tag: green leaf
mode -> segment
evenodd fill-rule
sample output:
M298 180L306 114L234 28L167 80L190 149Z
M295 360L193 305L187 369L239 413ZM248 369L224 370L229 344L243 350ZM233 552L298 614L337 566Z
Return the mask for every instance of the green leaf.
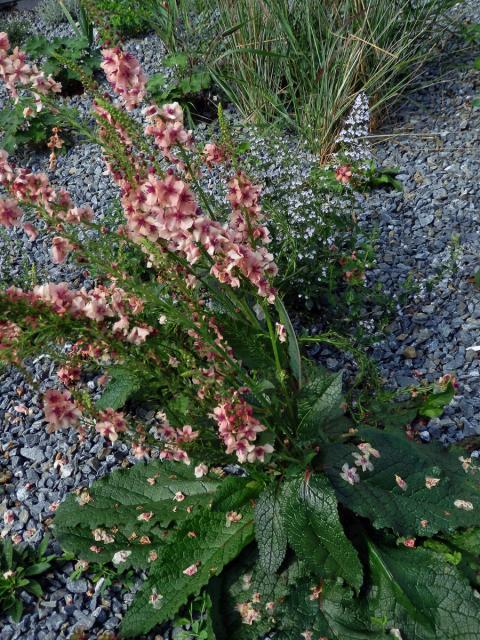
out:
M328 425L332 423L337 419L342 419L343 413L341 408L342 398L342 382L343 372L332 374L318 370L315 374L315 378L307 382L302 389L298 398L298 411L299 423L297 435L300 441L306 443L318 441L322 442L326 437L322 434L328 429Z
M323 553L314 550L319 547L327 552L329 558L335 565L337 574L343 578L358 591L363 583L363 570L355 548L346 536L339 518L337 500L334 491L325 476L313 475L305 480L301 479L292 482L288 494L285 515L288 539L300 558L308 562L315 554L321 561ZM321 575L322 566L311 568Z
M474 61L473 65L475 69L480 70L480 58L476 58Z
M234 477L231 476L224 479L219 486L213 497L212 504L212 510L222 512L233 511L241 509L246 503L257 498L261 490L260 485L256 482L247 477Z
M234 559L246 545L252 541L254 536L254 523L252 510L247 508L242 513L242 519L238 522L227 522L224 514L204 510L175 533L171 542L162 548L157 561L153 565L148 579L140 590L122 622L121 633L123 637L135 637L146 633L156 625L172 618L181 606L192 596L198 594L202 587L206 585L212 577L221 573L223 567ZM183 572L194 564L197 571L192 575L187 575ZM155 592L159 596L155 608L150 600ZM187 537L190 530L195 531L197 537Z
M36 581L29 581L28 585L25 586L26 590L36 597L38 598L42 597L43 593L43 590L40 584Z
M354 466L353 454L359 450L352 444L335 444L324 447L321 453L326 472L336 492L339 501L356 514L370 519L376 528L390 528L399 535L408 536L416 535L431 536L438 532L451 532L458 528L480 525L480 481L478 476L465 472L457 454L453 453L436 443L426 445L408 439L403 432L383 432L378 429L366 428L358 432L362 439L372 445L380 454L380 458L370 457L374 467L373 471L358 471L360 482L352 486L341 477L343 465ZM435 486L427 487L427 477L440 481ZM396 476L407 484L405 490L398 485Z
M163 61L165 66L170 67L177 66L181 69L185 69L188 65L188 56L185 54L180 52L178 53L174 53L169 55L165 57Z
M13 569L13 544L10 538L6 538L3 542L3 555L5 567L8 571Z
M13 621L18 623L21 619L23 612L23 602L19 599L21 598L17 598L13 606L13 610L9 613Z
M102 396L97 402L96 406L98 410L103 410L109 408L116 410L124 406L129 397L139 390L140 386L140 382L135 373L125 367L114 367L109 370L110 379L106 386Z
M480 555L480 531L479 527L474 529L468 529L464 531L459 531L452 534L447 538L448 542L461 551L479 557Z
M480 602L466 580L452 564L445 561L441 555L422 548L414 549L381 547L369 543L369 556L373 587L368 596L370 608L379 617L388 617L390 627L400 628L403 640L474 640L480 637Z
M275 573L280 567L285 557L287 545L287 537L283 517L280 511L280 501L278 493L278 487L272 486L264 490L257 502L255 509L255 532L259 553L259 563L261 568L268 573Z
M25 568L24 575L28 577L29 576L33 576L38 575L45 572L51 567L51 563L47 561L39 562L40 563L33 564Z
M284 325L286 330L288 341L288 350L291 370L297 381L300 389L303 384L302 361L298 342L296 334L287 311L283 303L279 297L277 297L275 303L276 308L279 315L280 323Z
M435 418L442 415L445 406L451 402L455 394L455 390L453 384L449 383L445 391L431 394L421 405L418 410L419 415L431 418Z
M128 470L120 469L94 483L88 492L90 500L82 506L78 503L82 496L69 495L56 512L54 521L56 536L63 548L91 561L102 562L110 561L116 551L125 550L132 552L124 566L147 566L150 551L163 545L165 539L164 528L174 521L182 521L190 517L190 512L200 505L208 505L222 480L205 477L199 480L195 477L192 469L179 463L154 461L146 464L138 463ZM100 528L115 540L106 543L95 539L92 531ZM147 521L137 519L141 513L153 514ZM141 544L141 536L148 536L152 544ZM93 544L102 549L101 553L96 553L90 549ZM178 492L185 496L180 502L174 499Z
M311 631L313 639L324 638L331 640L386 640L385 630L371 619L362 603L355 599L351 589L342 585L336 580L315 581L311 578L307 578L300 581L291 588L279 607L276 616L282 633L274 636L284 640L301 640L300 634L307 630ZM312 593L315 588L321 588L318 598L312 597Z

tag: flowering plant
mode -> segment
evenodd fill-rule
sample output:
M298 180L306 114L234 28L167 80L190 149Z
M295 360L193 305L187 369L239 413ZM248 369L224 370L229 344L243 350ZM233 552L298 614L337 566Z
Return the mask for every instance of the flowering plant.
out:
M55 533L65 549L79 555L82 562L111 562L120 569L144 568L149 574L122 623L123 637L137 637L170 618L200 592L211 600L211 633L218 637L259 637L274 631L277 637L398 638L455 638L461 624L464 638L478 638L480 605L476 596L480 496L477 467L471 459L406 438L402 430L355 425L345 412L341 375L327 375L302 358L297 337L275 287L276 267L260 205L260 192L225 148L213 143L198 151L176 103L136 110L146 95L146 79L137 59L118 47L103 48L103 68L113 91L103 95L92 80L86 83L93 95L97 131L87 134L103 148L108 173L118 186L122 225L100 225L88 203L75 204L65 190L55 188L46 175L15 166L5 152L0 152L0 181L6 193L0 200L0 224L23 229L32 239L43 229L51 234L52 261L61 263L74 256L96 280L75 290L66 283L43 283L28 291L13 286L0 293L0 352L2 359L26 371L26 358L42 349L59 361L59 389L44 390L45 417L50 429L77 427L82 435L91 428L110 441L125 440L140 459L150 453L155 460L117 471L88 488L79 488L56 510ZM10 53L8 39L0 33L0 73L13 94L31 89L38 109L48 108L59 85L28 64L21 51ZM199 170L219 162L230 167L227 195L231 210L228 220L220 219L197 179ZM150 422L141 423L131 410L140 403L154 409ZM88 395L85 380L96 378L105 388L97 400ZM442 381L439 393L451 390L451 379ZM56 144L52 143L51 167L55 165Z

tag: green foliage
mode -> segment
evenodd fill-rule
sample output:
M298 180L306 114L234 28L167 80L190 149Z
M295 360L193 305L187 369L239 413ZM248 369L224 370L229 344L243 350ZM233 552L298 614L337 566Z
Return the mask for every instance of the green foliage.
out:
M140 3L133 0L95 0L96 9L108 18L110 28L117 32L120 36L130 36L132 37L141 35L152 30L154 17L162 3L157 0L144 0Z
M12 99L5 108L0 111L0 116L1 146L8 152L12 152L17 148L26 145L37 147L45 147L52 134L52 129L61 125L64 122L56 115L44 109L37 114L34 110L34 114L26 121L22 111L27 107L31 107L31 101L22 97L15 105Z
M269 574L274 573L279 569L285 557L287 546L287 537L284 520L281 514L281 501L277 487L271 486L266 489L259 497L255 509L255 532L259 553L259 565L262 570Z
M124 406L127 401L140 387L140 380L136 374L126 367L117 366L109 369L109 380L100 399L97 401L96 405L99 410L103 410L109 408L118 409Z
M19 19L6 19L0 18L0 32L6 32L8 36L11 47L20 47L31 33L30 27L23 21Z
M284 515L288 538L300 560L307 562L312 562L312 551L317 547L317 554L323 555L335 574L341 576L348 583L358 591L363 583L363 572L357 553L345 534L339 518L337 502L334 491L325 476L310 476L306 479L294 480L287 484L284 491Z
M26 591L39 599L43 594L42 586L39 581L39 577L50 569L55 556L51 555L45 556L49 538L45 537L37 549L27 545L13 545L9 538L4 538L0 544L0 609L2 613L10 616L15 623L20 621L23 611L23 602L21 598L21 592Z
M59 0L42 0L39 6L39 11L45 23L54 26L61 24L67 20L66 16L60 4ZM80 11L80 5L78 0L62 0L64 6L74 19L78 18Z
M385 188L389 188L396 191L403 191L403 183L395 177L400 173L400 168L396 167L380 167L376 165L374 161L371 161L365 171L364 171L362 184L363 190L369 190Z
M147 87L154 101L161 105L175 101L179 102L185 110L190 120L197 116L204 115L207 101L206 92L211 86L212 81L210 73L202 64L198 64L196 60L192 60L185 52L171 53L164 59L163 64L174 69L175 73L169 79L164 73L157 73L150 77Z
M480 602L470 587L467 581L452 564L446 561L440 554L421 548L413 550L378 547L369 544L369 558L373 581L377 586L377 590L371 591L369 605L374 608L393 625L401 629L403 639L408 640L448 640L456 638L461 628L461 636L473 640L479 634L479 624Z
M338 430L342 433L344 429L343 412L341 408L342 398L342 384L343 372L341 371L335 374L317 372L315 377L307 382L300 392L298 399L298 437L302 443L309 444L321 442L324 435L333 429Z
M218 575L227 564L234 559L253 538L254 530L252 509L245 508L242 512L242 519L238 522L227 522L224 514L205 511L197 516L190 519L172 536L172 540L162 548L158 559L152 567L150 575L123 620L122 632L125 637L136 637L139 633L146 633L154 625L170 619L181 606L186 603L189 597L198 593L210 580L213 576ZM153 607L149 600L154 592L159 596L158 607ZM195 572L191 575L184 572L195 566ZM196 533L195 537L187 537L191 529Z
M165 532L173 522L181 522L189 517L189 509L210 503L219 482L208 477L197 481L189 468L167 463L154 462L147 465L137 465L130 470L118 470L94 484L88 495L87 501L82 500L88 494L70 495L57 511L56 522L56 536L67 551L80 552L83 559L94 562L110 562L118 551L127 550L129 555L123 567L134 566L148 566L150 552L161 547L165 539ZM98 534L96 541L92 531L100 529L108 534L108 543L101 542L102 534ZM178 492L185 496L184 500L178 502L174 499ZM142 536L148 536L150 543L144 544L141 540ZM92 551L91 546L95 543L102 551ZM141 513L148 514L147 519L138 518Z
M62 84L62 92L67 95L83 92L83 84L84 74L89 78L100 66L100 54L92 49L92 42L82 34L72 38L54 38L50 40L43 36L35 36L26 41L25 50L29 56L36 60L43 59L42 68L47 75L51 74L58 81Z
M326 3L322 0L269 0L265 3L253 3L248 0L239 0L233 3L228 0L202 0L201 5L210 9L217 29L218 38L212 72L217 83L243 114L259 123L279 122L282 126L293 127L302 135L307 137L312 148L326 155L331 149L341 122L360 90L372 97L372 110L379 111L390 101L394 100L416 77L443 32L438 23L439 15L450 5L449 0L416 4L399 0L345 0L335 3ZM220 37L225 32L230 33L227 38Z
M480 486L476 477L464 471L458 457L444 449L440 444L434 443L427 446L408 439L402 432L384 432L371 428L360 429L359 435L380 453L380 457L372 459L374 470L361 472L361 482L351 485L341 477L342 466L354 464L352 454L359 451L351 444L335 444L325 447L321 455L327 467L326 473L335 489L339 501L349 509L370 520L376 528L389 528L399 535L424 535L431 536L439 532L449 532L459 528L480 525ZM459 500L465 500L471 503L471 509L462 507L454 504ZM434 486L429 487L428 478L434 479ZM402 489L401 480L407 484Z

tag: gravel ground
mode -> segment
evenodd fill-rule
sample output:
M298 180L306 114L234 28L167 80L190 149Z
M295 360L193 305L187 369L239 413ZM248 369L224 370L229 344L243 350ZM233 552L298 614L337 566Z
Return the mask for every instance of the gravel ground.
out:
M408 307L399 308L398 319L390 326L388 337L372 350L386 380L396 387L418 381L420 375L433 380L449 370L456 373L461 383L460 394L443 418L430 424L423 437L438 436L448 439L480 433L480 422L476 417L479 404L480 364L475 352L466 348L480 343L480 294L468 279L477 270L478 225L477 200L480 189L475 184L480 158L477 145L480 111L472 111L471 103L479 73L455 66L445 83L415 94L397 110L398 118L387 130L401 133L377 148L377 159L387 166L400 165L405 186L403 194L381 192L368 197L365 225L379 224L378 266L368 275L371 282L382 281L391 296L399 296L410 281L418 290L411 295ZM55 506L71 488L87 485L114 467L130 461L127 449L121 445L108 448L99 436L79 443L75 434L63 431L48 435L42 417L39 392L30 389L20 374L10 371L0 377L0 497L0 534L37 543L51 520ZM74 629L84 628L89 638L96 638L98 631L116 630L129 598L113 588L97 594L89 576L76 581L68 580L72 565L62 565L48 576L45 595L37 605L26 598L28 612L18 626L0 620L0 640L52 640L69 637ZM79 204L90 202L98 212L108 213L114 197L97 148L93 145L78 145L60 158L54 182L67 188ZM39 266L38 279L67 280L86 283L80 270L67 266L57 267L49 260L47 239L41 237L33 243L26 242L22 234L13 232L8 243L0 236L0 278L22 276L34 260ZM163 49L154 38L130 42L149 73L159 71ZM42 389L55 383L54 366L47 358L38 357L29 368ZM46 156L41 154L28 157L28 164L36 169L46 169ZM469 0L470 18L480 20L480 10L474 0ZM88 98L75 98L78 108L88 109ZM49 35L65 35L69 28L61 26ZM34 23L45 33L45 26L35 18ZM7 512L14 515L13 523L7 524ZM444 70L432 67L432 76Z
M459 55L440 57L441 63L432 65L424 81L442 80L409 96L395 113L385 132L394 135L376 148L375 155L379 165L399 167L404 193L376 192L368 198L364 216L367 226L378 225L379 235L376 267L367 275L371 284L382 282L387 294L396 298L410 291L407 306L399 307L396 320L388 327L387 337L372 350L386 382L394 387L416 384L421 379L435 380L445 373L455 373L459 382L458 395L440 419L432 420L422 435L426 441L435 436L446 442L480 434L480 358L470 347L480 344L480 292L471 279L480 266L480 189L477 178L480 172L480 109L472 108L472 98L480 93L480 74L471 68L474 52L465 51ZM471 1L463 8L460 18L480 22L480 5ZM454 41L455 46L461 46L463 42Z

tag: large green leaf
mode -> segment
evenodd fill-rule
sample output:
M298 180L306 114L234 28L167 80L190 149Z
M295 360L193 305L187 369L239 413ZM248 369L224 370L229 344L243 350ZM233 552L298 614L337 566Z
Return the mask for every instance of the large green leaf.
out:
M313 639L324 638L331 640L385 640L386 636L384 625L378 624L371 620L363 604L355 599L351 589L334 580L326 580L320 583L315 583L311 578L299 581L283 601L276 616L280 630L275 636L283 640L299 640L301 633L311 631ZM318 596L315 596L315 588L319 589Z
M457 528L480 525L480 480L478 476L464 471L457 455L434 443L426 445L408 439L403 433L384 432L373 428L360 430L360 437L380 452L380 458L370 457L375 469L371 471L358 471L360 482L351 485L341 477L343 465L354 466L353 453L359 451L353 444L336 444L324 447L321 453L326 473L335 489L338 499L353 512L370 519L376 528L389 528L401 535L420 535L431 536L438 532L451 532ZM428 487L428 479L439 480L435 486ZM402 479L407 485L400 486Z
M284 514L289 542L302 560L309 561L315 560L322 562L326 550L329 560L334 562L338 574L357 590L361 587L363 579L362 567L355 549L346 536L339 518L337 501L334 491L325 476L313 475L306 480L302 479L292 481L286 491L285 498ZM322 565L311 569L322 576Z
M209 582L212 577L221 573L223 567L235 558L254 537L254 521L252 507L246 507L241 511L242 519L237 522L229 522L223 514L204 510L186 523L175 533L170 542L161 549L158 559L152 566L149 577L140 590L123 620L121 631L122 637L137 637L146 633L156 625L172 618L189 597L196 594ZM194 566L196 571L191 575L184 572ZM158 599L154 606L152 602L152 595ZM196 536L188 536L189 532L194 532Z
M480 558L480 528L474 528L472 529L468 529L464 531L457 531L448 537L448 542L456 548L463 552L476 556Z
M195 477L192 469L179 463L154 461L147 464L139 463L128 469L117 470L93 484L89 490L76 495L70 494L56 512L54 524L56 535L63 547L90 561L109 561L117 551L124 550L131 552L124 565L146 565L151 550L163 545L165 538L164 529L173 521L181 521L189 517L192 510L199 505L207 505L222 481L205 477L200 480ZM98 529L104 530L114 540L107 543L95 539L93 532ZM139 520L140 514L149 514L149 520ZM142 542L142 536L147 536L152 544ZM98 549L92 551L92 545Z
M113 367L109 372L110 378L101 397L96 403L96 408L101 411L108 408L117 409L123 407L129 397L139 390L140 386L140 382L137 376L126 367Z
M280 511L280 499L278 493L278 488L274 486L270 486L260 495L255 508L255 532L259 553L259 562L262 569L268 573L273 573L277 571L281 565L285 557L287 545L287 536L284 521Z
M369 608L373 616L388 620L388 626L399 629L403 640L477 640L480 636L480 601L475 595L468 582L453 565L445 561L442 555L425 549L390 548L373 545L369 543L369 554L371 578L374 585L368 596Z
M305 443L316 442L322 442L325 438L322 433L328 430L330 425L336 421L342 419L343 413L341 408L342 398L342 372L332 374L318 370L314 378L304 385L299 395L298 402L298 413L299 423L297 436L300 441Z

